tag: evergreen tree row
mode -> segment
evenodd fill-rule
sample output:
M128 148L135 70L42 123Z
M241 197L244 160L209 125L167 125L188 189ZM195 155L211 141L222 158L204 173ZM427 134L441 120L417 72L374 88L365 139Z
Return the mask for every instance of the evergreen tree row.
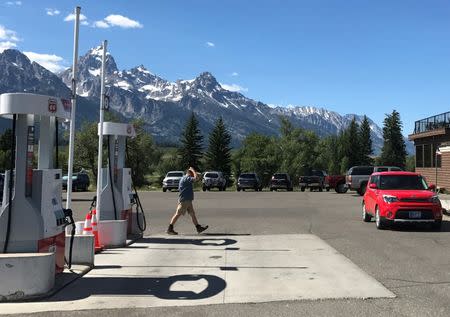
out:
M313 168L326 170L330 174L344 174L350 167L360 165L389 165L405 168L407 155L405 142L401 132L402 126L399 113L395 110L390 114L386 115L384 122L383 133L384 142L381 154L375 161L373 154L370 120L365 115L359 125L354 117L348 127L336 135L320 139L314 132L296 128L284 117L280 117L280 137L273 137L256 134L252 134L246 137L240 149L236 150L233 159L231 153L231 136L224 124L222 117L217 120L214 128L210 134L207 150L203 153L203 139L199 127L199 123L193 113L189 119L180 139L181 147L177 153L183 167L192 166L200 170L203 168L221 171L227 175L231 175L231 168L236 175L246 171L256 171L263 179L268 180L274 172L287 172L294 177L302 175L309 169Z

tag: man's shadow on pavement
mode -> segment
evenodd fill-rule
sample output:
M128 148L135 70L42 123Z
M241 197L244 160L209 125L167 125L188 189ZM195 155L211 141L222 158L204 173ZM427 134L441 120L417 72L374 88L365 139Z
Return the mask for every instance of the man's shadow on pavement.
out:
M163 244L187 244L201 246L226 246L236 244L237 240L226 238L221 239L219 238L203 238L199 239L187 238L179 237L181 238L169 238L157 237L153 238L148 237L139 239L139 243Z
M178 275L158 278L142 277L84 277L75 282L73 286L53 296L45 301L65 301L80 300L93 295L102 296L153 296L165 300L199 300L212 297L220 293L227 287L226 280L214 275L193 274L187 275ZM199 292L187 290L171 290L172 285L178 282L182 282L181 286L187 282L197 282L203 279L206 280L208 286Z

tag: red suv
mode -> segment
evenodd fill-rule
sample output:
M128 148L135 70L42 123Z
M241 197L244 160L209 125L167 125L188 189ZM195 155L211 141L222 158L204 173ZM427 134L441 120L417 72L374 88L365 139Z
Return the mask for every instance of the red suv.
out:
M363 221L368 222L374 217L378 229L385 229L389 224L398 223L431 223L434 229L440 229L442 222L442 207L437 194L432 191L435 187L433 185L428 186L424 178L420 174L409 172L383 172L379 173L373 173L370 177L367 189L363 199L362 213Z

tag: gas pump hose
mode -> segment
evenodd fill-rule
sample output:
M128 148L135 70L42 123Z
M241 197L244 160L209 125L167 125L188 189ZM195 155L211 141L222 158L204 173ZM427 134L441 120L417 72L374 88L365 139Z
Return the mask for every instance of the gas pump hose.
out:
M143 232L146 230L147 226L147 224L144 210L143 209L136 187L132 184L133 187L136 204L136 214L137 224L140 231ZM143 222L141 225L140 221L139 214L140 213L142 214Z
M142 233L146 230L147 226L147 222L146 220L145 213L142 206L138 192L132 179L131 178L132 186L134 193L136 208L136 216L137 224L139 229ZM129 162L129 153L128 146L127 142L125 146L126 150L126 157ZM143 223L141 224L139 213L143 214L142 215Z
M108 136L108 164L109 178L111 189L112 199L114 211L115 220L118 220L117 209L116 205L114 188L111 167L110 150L111 152L110 145L110 140L111 136Z
M10 171L8 189L9 187L8 196L8 217L5 240L3 247L3 253L6 253L8 246L10 237L11 229L12 205L13 192L14 178L14 171L16 156L16 127L17 115L15 114L13 115L12 130L11 144L10 167Z
M75 222L73 218L73 213L71 209L63 209L64 213L66 218L69 218L69 220L66 225L71 225L71 234L69 250L69 257L68 262L66 258L65 260L70 270L72 263L73 246L74 238L76 230Z

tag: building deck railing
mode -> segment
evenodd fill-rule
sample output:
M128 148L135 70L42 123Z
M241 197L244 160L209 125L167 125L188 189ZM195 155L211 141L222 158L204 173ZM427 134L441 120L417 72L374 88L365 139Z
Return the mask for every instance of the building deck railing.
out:
M415 126L414 133L415 134L426 132L438 129L446 128L450 128L450 112L446 112L446 113L439 114L434 116L419 120L415 122Z

